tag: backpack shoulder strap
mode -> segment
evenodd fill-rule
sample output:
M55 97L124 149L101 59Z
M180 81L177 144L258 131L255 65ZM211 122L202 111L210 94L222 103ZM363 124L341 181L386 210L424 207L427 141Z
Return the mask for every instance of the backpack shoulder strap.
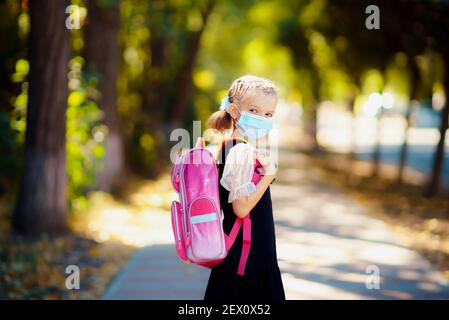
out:
M251 245L251 221L249 213L245 218L236 217L236 219L229 235L225 235L225 240L227 251L229 251L235 241L240 230L243 229L243 238L242 249L237 271L237 275L244 276L246 264L249 256Z
M243 276L245 271L246 264L249 256L251 245L251 221L249 213L248 214L244 219L243 217L243 239L242 250L238 268L237 274Z

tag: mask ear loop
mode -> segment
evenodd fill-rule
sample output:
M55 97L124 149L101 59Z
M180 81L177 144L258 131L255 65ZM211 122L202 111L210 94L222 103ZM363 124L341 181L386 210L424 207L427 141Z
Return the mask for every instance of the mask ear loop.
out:
M241 112L239 107L238 107L236 103L236 109L238 110L239 114L239 116L237 120L234 120L235 126L236 128L240 130L243 135L244 132L243 128L241 128L238 124L238 123L242 116L242 112Z
M230 112L229 108L230 106L229 97L227 94L226 97L223 98L220 105L219 109L221 110L225 110L229 113Z
M236 120L237 123L240 119L242 115L242 112L241 112L239 107L236 105L236 109L237 109L239 113L239 117L238 120Z
M230 103L229 98L227 95L222 101L222 103L220 107L220 109L224 109L230 114L231 114L230 107ZM236 124L240 119L242 115L242 112L241 112L239 107L234 103L236 106L237 111L238 109L239 115L239 116L237 120L233 119L234 123Z

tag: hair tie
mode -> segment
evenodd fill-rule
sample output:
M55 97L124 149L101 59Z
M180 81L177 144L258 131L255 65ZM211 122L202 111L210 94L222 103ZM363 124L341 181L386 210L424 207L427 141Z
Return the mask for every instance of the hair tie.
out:
M230 112L229 109L230 104L229 100L229 96L227 94L226 97L222 99L219 109L220 110L225 110L229 113Z

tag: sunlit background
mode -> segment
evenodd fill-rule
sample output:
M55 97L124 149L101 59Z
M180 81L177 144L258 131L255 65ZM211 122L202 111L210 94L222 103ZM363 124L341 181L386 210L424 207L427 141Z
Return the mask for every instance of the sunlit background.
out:
M0 299L98 299L137 249L158 244L173 249L169 212L171 201L177 199L170 182L170 134L176 127L193 131L192 121L201 120L203 130L207 119L218 108L232 81L243 74L252 73L273 80L279 89L279 102L275 117L281 148L279 184L273 188L281 267L290 298L366 298L350 285L363 282L365 262L406 266L416 263L416 256L398 247L378 246L362 241L382 241L389 237L378 224L381 219L394 227L403 244L425 254L433 267L423 264L425 271L435 267L448 277L449 247L448 199L449 169L446 153L449 106L448 1L389 1L273 0L267 1L205 0L8 0L0 2L0 199ZM82 264L84 291L66 291L64 269L69 263ZM381 29L368 30L365 23L370 14L364 11L369 4L378 4ZM416 297L413 293L387 288L381 297L404 299ZM367 213L345 197L351 195L377 215L375 220L364 220ZM347 273L333 266L352 257L356 260ZM402 270L396 276L419 281L419 271ZM361 242L347 242L334 228L348 232ZM355 230L366 223L376 225L363 234ZM328 184L337 185L339 191L325 189ZM305 274L315 272L320 281ZM430 279L423 287L436 286ZM311 211L320 206L316 216ZM362 254L369 247L369 256Z

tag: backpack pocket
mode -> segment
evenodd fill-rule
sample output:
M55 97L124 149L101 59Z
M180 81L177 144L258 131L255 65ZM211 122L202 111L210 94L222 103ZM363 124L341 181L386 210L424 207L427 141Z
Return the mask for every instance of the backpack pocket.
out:
M212 199L206 196L201 196L194 199L190 204L188 218L187 227L188 236L191 236L191 247L189 253L193 260L207 260L224 258L226 255L226 250L220 212Z
M173 201L171 207L171 212L172 226L174 235L175 243L178 255L184 261L188 260L185 243L185 239L183 225L183 217L179 201Z

